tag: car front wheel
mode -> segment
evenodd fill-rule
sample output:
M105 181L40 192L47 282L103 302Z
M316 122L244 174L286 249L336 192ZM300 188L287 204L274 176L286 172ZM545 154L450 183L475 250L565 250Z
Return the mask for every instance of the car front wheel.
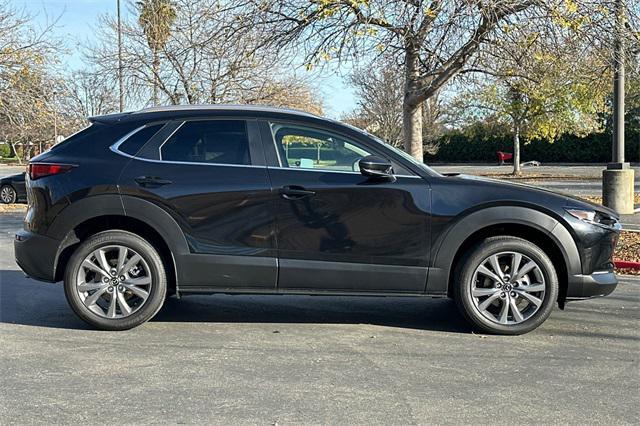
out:
M147 241L134 234L123 231L105 231L90 237L79 246L70 259L66 269L64 285L66 298L74 311L80 318L97 328L105 330L123 330L135 327L151 319L160 309L164 301L167 287L165 269L158 253Z
M526 333L536 328L549 317L558 295L558 280L556 272L550 259L538 246L524 239L508 236L486 238L474 246L463 258L457 271L454 286L454 295L460 311L475 328L486 333L516 335Z

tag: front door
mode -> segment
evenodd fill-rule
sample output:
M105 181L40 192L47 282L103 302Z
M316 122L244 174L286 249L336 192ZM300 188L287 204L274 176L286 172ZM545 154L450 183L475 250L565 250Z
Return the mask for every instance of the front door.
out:
M294 124L272 122L263 124L263 139L266 132L266 125L280 158L279 165L268 169L274 191L277 195L276 210L279 269L278 288L290 290L316 290L354 292L423 292L426 284L429 249L429 186L423 179L407 172L396 177L395 181L374 181L358 173L358 159L370 154L380 155L374 148L323 129Z

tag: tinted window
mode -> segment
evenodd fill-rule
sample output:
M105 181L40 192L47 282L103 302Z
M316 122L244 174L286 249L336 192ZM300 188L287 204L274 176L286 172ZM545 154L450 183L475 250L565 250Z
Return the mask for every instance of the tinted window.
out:
M78 141L82 141L82 143L94 136L100 129L101 125L90 124L89 126L67 137L60 142L52 146L50 149L52 151L65 147L71 143Z
M327 170L334 171L359 171L358 161L371 153L361 145L337 135L326 132L300 126L294 126L279 124L271 124L272 133L284 167Z
M161 159L167 161L249 165L250 161L249 144L245 122L241 120L211 120L209 121L193 121L184 123L161 147Z
M118 149L123 152L131 155L135 155L142 147L149 140L162 128L164 124L158 124L143 128L132 135L124 142L120 145Z

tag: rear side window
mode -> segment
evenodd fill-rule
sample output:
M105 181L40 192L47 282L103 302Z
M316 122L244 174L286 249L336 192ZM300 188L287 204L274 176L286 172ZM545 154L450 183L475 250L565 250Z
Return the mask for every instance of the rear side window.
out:
M165 124L157 124L142 128L131 136L119 146L119 150L130 155L135 155L141 149L143 145L153 137Z
M161 160L167 161L247 165L251 164L246 123L242 120L204 120L185 122L161 147L160 152Z
M50 149L51 151L55 151L65 147L73 143L78 142L84 143L89 141L96 133L100 131L101 125L91 124L90 125L64 139L60 142L54 145Z

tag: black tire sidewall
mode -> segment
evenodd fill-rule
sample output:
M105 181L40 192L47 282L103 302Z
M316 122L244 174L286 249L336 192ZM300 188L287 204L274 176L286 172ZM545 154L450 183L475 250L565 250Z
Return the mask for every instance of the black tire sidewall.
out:
M13 196L12 200L10 202L6 202L2 200L1 199L2 203L7 204L12 204L16 202L17 200L17 193L15 189L10 185L5 185L7 184L0 186L0 190L1 192L4 188L8 188L12 190Z
M457 305L467 320L478 330L486 333L514 335L523 334L533 330L543 323L550 315L557 300L558 294L558 281L557 274L550 259L538 246L524 239L513 237L493 237L484 240L472 248L462 261L461 266L457 272L454 293ZM546 287L544 299L540 309L530 318L520 324L504 325L498 324L486 318L479 312L474 303L471 294L471 286L474 272L478 265L489 256L506 251L512 251L521 253L532 259L538 264L545 279Z
M157 313L164 303L167 285L165 269L161 258L157 251L145 240L130 232L113 230L102 232L91 236L78 247L70 258L65 271L64 288L66 298L73 311L84 321L97 328L105 330L124 330L133 328L149 320ZM101 247L111 245L121 245L136 251L146 262L149 267L152 280L152 284L149 297L141 308L129 316L122 318L111 319L101 317L85 307L76 290L76 282L81 263L92 252Z

